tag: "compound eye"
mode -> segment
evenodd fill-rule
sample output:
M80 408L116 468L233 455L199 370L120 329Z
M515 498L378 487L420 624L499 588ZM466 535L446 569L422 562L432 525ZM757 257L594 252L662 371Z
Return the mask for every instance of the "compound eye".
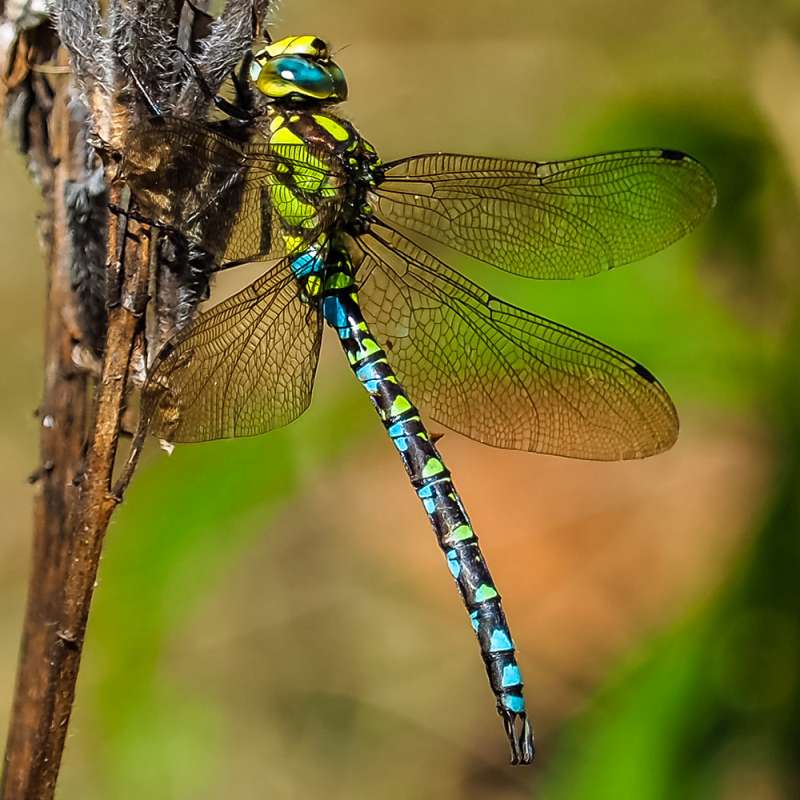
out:
M289 85L289 94L293 91L320 99L328 97L332 89L331 80L325 69L305 58L294 56L282 56L272 60L271 66L277 78Z
M348 95L348 88L345 76L343 71L339 65L331 61L328 65L327 69L332 85L332 89L329 98L337 102L346 100Z

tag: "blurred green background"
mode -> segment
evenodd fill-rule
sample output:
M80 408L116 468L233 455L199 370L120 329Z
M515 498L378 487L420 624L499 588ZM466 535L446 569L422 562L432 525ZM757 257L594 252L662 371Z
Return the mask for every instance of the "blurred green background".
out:
M486 286L517 303L598 337L646 363L670 390L682 415L682 436L673 451L643 463L597 464L492 450L450 433L440 443L480 534L515 633L538 739L536 766L512 770L475 642L440 553L394 452L336 348L327 342L312 409L290 427L256 439L179 447L170 458L153 446L109 531L60 786L63 800L253 798L536 798L540 800L711 798L774 800L800 796L800 593L797 588L800 540L800 8L796 2L711 0L577 2L412 0L283 0L274 19L273 34L314 32L333 42L352 89L346 112L387 159L437 149L543 159L650 144L688 150L708 166L719 184L720 205L702 229L658 257L592 279L548 284L492 275ZM6 301L0 320L6 374L0 443L0 728L6 729L28 566L32 491L24 479L36 465L44 280L34 221L39 198L8 141L0 149L0 289ZM369 492L355 492L364 468L370 477Z

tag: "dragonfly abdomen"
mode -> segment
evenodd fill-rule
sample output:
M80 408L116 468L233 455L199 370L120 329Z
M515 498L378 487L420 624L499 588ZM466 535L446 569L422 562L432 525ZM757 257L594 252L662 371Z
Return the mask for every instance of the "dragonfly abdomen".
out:
M497 591L468 516L441 456L428 433L418 410L406 394L384 351L373 337L360 309L352 264L344 249L334 245L328 255L321 308L326 322L335 329L355 375L367 391L402 460L411 482L424 508L468 612L479 643L491 687L497 699L497 711L503 719L512 750L512 763L529 763L533 757L533 739L522 692L523 685L512 638Z

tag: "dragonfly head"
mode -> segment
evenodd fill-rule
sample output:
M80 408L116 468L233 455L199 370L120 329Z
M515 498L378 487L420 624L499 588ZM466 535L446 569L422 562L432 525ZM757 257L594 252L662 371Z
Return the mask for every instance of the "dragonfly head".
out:
M295 36L285 38L268 45L254 54L250 69L250 77L255 87L267 97L274 99L285 99L303 103L339 103L347 98L347 83L341 67L332 60L326 43L315 36Z

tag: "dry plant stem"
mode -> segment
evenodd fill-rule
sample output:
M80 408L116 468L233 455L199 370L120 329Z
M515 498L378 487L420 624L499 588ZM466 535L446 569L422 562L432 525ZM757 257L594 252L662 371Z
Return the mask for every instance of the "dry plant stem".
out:
M148 283L149 233L134 223L131 238L124 242L122 265L112 263L111 271L121 267L124 273L120 302L109 310L108 329L101 379L97 389L95 414L91 442L87 455L85 474L81 486L75 535L66 572L63 607L51 652L55 695L47 745L47 761L41 765L45 781L42 788L51 792L54 787L74 698L83 642L105 534L120 496L112 492L112 479L132 352L142 325ZM109 236L109 256L115 251L116 237ZM116 230L116 220L111 220L110 231ZM51 794L35 794L39 798L49 798Z
M87 376L74 367L72 353L75 341L70 319L73 297L70 285L66 214L63 200L65 184L71 177L70 143L73 135L66 100L66 81L55 95L51 129L51 141L55 165L50 193L49 226L48 290L46 320L43 397L39 412L41 422L40 447L41 462L37 475L34 515L32 564L16 687L11 717L0 796L5 800L44 797L35 778L35 766L44 754L54 693L53 677L46 668L54 636L63 587L63 577L74 527L78 490L74 482L81 468L88 410Z
M108 332L101 377L97 388L94 418L79 488L66 489L70 495L60 507L59 551L57 561L48 567L48 557L40 557L37 544L37 562L32 579L26 631L6 757L6 770L0 796L4 800L50 800L54 795L76 684L85 632L105 533L120 496L113 493L111 484L131 355L141 326L148 285L149 241L147 232L135 225L121 248L115 235L118 219L111 217L109 227L109 276L122 272L120 299L109 311ZM49 579L46 588L37 584L37 573L43 570ZM50 508L44 508L44 524L51 520ZM80 453L80 439L75 442Z
M149 231L132 219L125 225L113 214L108 221L107 284L117 290L109 305L102 369L91 410L88 376L73 365L73 349L85 336L75 323L81 317L71 279L65 187L86 178L86 147L75 147L87 133L69 115L69 80L54 80L55 97L36 82L30 110L25 113L28 157L49 205L42 225L49 248L44 397L41 406L41 457L35 502L33 560L17 679L0 791L0 800L51 800L54 796L75 690L87 623L105 532L135 468L141 445L142 429L116 483L112 485L122 412L125 404L132 357L142 332L148 285ZM165 67L174 54L163 34L171 24L170 4L130 3L120 0L103 3L110 24L104 35L99 32L99 7L89 0L53 0L50 5L61 42L72 51L72 75L83 89L96 135L123 152L132 122L147 115L136 93L117 93L129 78L116 69L122 59L148 79L148 89L164 101L170 100L170 77L178 73ZM228 0L221 17L203 32L183 10L190 37L198 36L197 62L214 91L239 60L261 28L270 0ZM205 102L191 82L185 84L183 97L164 107L192 118L205 119ZM15 76L23 79L29 63L21 58ZM122 207L119 189L112 187L110 202ZM35 64L50 63L52 47ZM67 67L67 58L61 57L57 67ZM20 41L30 43L28 31ZM0 14L8 7L0 0Z

